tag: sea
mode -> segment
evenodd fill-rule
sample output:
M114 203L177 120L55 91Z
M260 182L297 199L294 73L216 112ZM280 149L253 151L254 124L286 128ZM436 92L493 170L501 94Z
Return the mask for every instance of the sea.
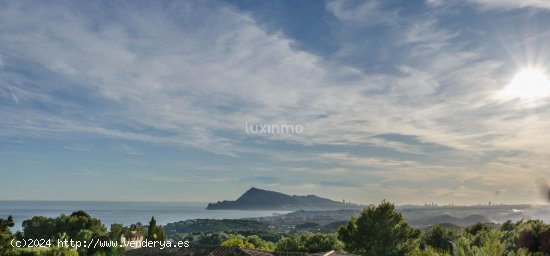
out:
M231 219L248 218L270 216L274 214L284 214L290 211L267 211L245 210L206 210L207 203L187 202L111 202L89 201L4 201L0 200L0 218L7 218L10 214L14 219L15 225L11 230L15 232L22 229L22 222L35 216L56 217L62 214L70 215L73 211L83 210L93 217L99 219L108 229L112 223L120 223L127 226L140 222L146 226L153 215L159 225L164 225L168 223L191 219Z

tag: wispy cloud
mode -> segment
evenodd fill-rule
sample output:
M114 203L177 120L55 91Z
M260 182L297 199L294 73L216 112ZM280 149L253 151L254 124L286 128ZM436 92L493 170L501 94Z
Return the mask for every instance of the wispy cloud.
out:
M391 25L397 23L400 17L399 16L397 10L392 10L384 9L384 1L375 0L371 1L365 1L346 0L342 1L329 1L327 4L327 9L335 15L338 19L355 22L361 25Z
M239 175L227 182L263 183L277 188L322 190L327 186L339 197L344 187L357 188L364 184L377 184L372 187L404 199L427 192L413 189L434 181L442 185L428 185L438 196L450 193L444 186L445 177L452 179L462 195L479 195L485 185L494 189L491 182L501 179L508 192L530 177L509 180L513 175L500 175L503 169L510 173L524 169L531 174L549 172L539 167L548 165L550 114L547 101L540 101L537 106L518 106L521 102L498 99L494 94L505 87L511 77L509 64L491 54L494 44L469 36L469 29L442 21L449 10L435 8L412 14L382 1L328 1L324 10L331 15L329 35L334 39L334 52L318 53L295 47L296 40L281 32L267 31L250 14L244 14L231 5L202 2L130 4L90 2L83 5L5 2L0 9L0 121L0 138L30 140L37 138L60 142L69 150L78 150L77 144L87 140L112 140L116 151L153 160L155 153L151 148L141 149L136 143L188 150L181 158L187 161L202 154L214 154L217 160L211 168ZM304 126L304 132L298 136L249 137L242 130L245 123L289 123ZM536 7L549 8L545 1L493 1L471 0L480 6L510 8ZM147 180L188 182L184 176L152 175ZM187 164L194 170L209 170L196 162ZM397 182L403 182L402 190L384 189ZM429 6L443 6L448 1L428 1ZM281 177L288 174L297 180L292 185ZM193 181L208 181L212 177L194 177ZM480 182L463 182L482 175ZM320 175L314 180L308 180L307 174ZM333 181L334 174L342 174L342 179ZM246 177L257 169L263 173ZM524 159L537 163L529 165Z
M523 0L519 1L513 0L467 0L470 2L478 4L485 8L489 8L494 9L492 8L502 9L525 8L529 7L546 9L550 9L550 2L543 0Z

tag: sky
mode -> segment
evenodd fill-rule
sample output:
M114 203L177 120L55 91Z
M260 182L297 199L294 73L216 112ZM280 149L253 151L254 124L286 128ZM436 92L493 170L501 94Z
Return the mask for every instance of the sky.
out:
M315 194L324 197L367 204L385 199L400 204L544 203L543 191L550 176L550 27L550 2L546 0L482 0L262 1L0 1L0 200L79 200L182 201L205 202L235 199L251 186L298 195ZM302 131L272 134L249 131L269 125L289 125Z

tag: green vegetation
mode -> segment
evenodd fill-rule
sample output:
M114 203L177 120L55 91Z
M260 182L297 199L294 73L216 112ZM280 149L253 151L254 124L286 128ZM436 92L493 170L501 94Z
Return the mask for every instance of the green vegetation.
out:
M166 231L156 223L156 219L152 217L147 227L138 223L127 226L120 224L112 224L109 231L98 219L93 218L83 211L77 211L68 216L63 215L53 218L39 216L23 221L23 231L12 234L9 228L14 226L14 218L0 219L0 256L97 256L120 255L125 248L85 248L63 247L53 244L52 248L12 248L10 241L19 241L25 239L41 239L90 241L91 239L103 241L119 241L123 236L129 239L141 236L149 240L163 240L168 239L182 241L187 240L193 245L215 245L234 246L265 251L294 252L305 252L312 253L332 251L345 251L361 255L438 256L534 256L550 255L550 226L539 220L531 220L515 222L508 221L500 225L478 223L465 228L451 225L435 225L421 230L410 227L392 203L383 201L377 206L364 209L358 218L352 218L346 222L335 222L326 224L332 226L341 225L337 232L328 232L323 229L324 225L311 222L306 222L296 225L296 232L282 233L273 232L267 224L252 220L191 220L168 224Z
M307 234L297 235L286 237L278 241L276 245L276 250L283 252L307 252L311 253L320 252L325 252L333 250L336 251L343 251L345 245L337 238L336 234L326 234L318 233L314 234L310 233L305 233Z
M480 256L527 256L550 255L550 226L538 220L531 220L527 221L521 221L514 223L510 221L503 223L500 227L495 229L489 225L479 223L463 229L451 228L446 228L440 225L432 227L423 234L424 248L416 250L408 255L445 256L449 255L458 256L467 256L471 255ZM445 241L450 242L451 248L447 247Z
M228 235L227 234L222 232L220 233L198 232L186 234L179 233L169 237L171 238L170 239L177 241L188 241L192 244L197 245L221 245L221 244L225 238L226 239Z
M178 234L192 233L197 232L227 232L250 231L250 230L257 231L266 231L269 229L266 224L255 220L233 219L216 220L212 219L192 219L194 220L189 220L172 223L167 224L165 227L166 233L170 236Z
M12 234L11 233L10 228L14 226L14 222L12 216L8 216L8 217L9 218L5 219L0 218L0 255L3 255L12 249L11 248L10 241L14 238Z
M340 227L348 223L348 221L336 221L327 224L320 227L320 231L323 232L328 233L337 232Z
M242 235L247 236L256 235L263 239L263 240L271 242L276 243L285 236L283 234L270 231L258 231L260 232L254 231L240 231L236 233Z
M317 223L313 222L304 222L306 223L299 224L295 226L295 229L298 230L304 231L315 232L321 229L321 225Z
M23 230L24 238L29 239L59 239L64 233L71 239L76 239L79 235L82 236L84 232L99 236L108 234L106 228L102 225L100 220L91 217L86 213L82 211L77 211L68 216L63 214L56 218L51 218L39 216L23 221Z
M274 243L263 240L257 235L247 236L247 237L240 235L229 235L227 239L223 241L221 245L226 246L231 246L265 251L274 251L275 247Z
M154 241L166 240L166 236L163 228L157 225L153 216L147 230L139 223L127 227L120 224L112 224L109 232L99 219L93 218L84 211L77 211L68 216L63 214L55 218L36 216L22 222L23 231L12 235L9 228L15 226L11 216L6 219L0 219L0 255L5 256L96 256L119 255L125 250L121 247L111 247L107 246L109 241L113 241L120 242L121 236L129 237L135 235L140 235ZM13 248L10 242L14 239L17 241L28 241L29 239L50 240L46 247L42 248ZM70 241L70 240L89 243L91 240L96 241L101 241L103 246L91 246L90 248L83 246L77 248L73 245L67 244L59 246L56 241Z
M51 218L39 216L23 221L23 235L22 239L50 239L55 240L60 239L75 240L85 242L91 241L92 239L97 240L108 241L109 239L106 227L102 225L100 220L93 218L84 211L77 211L68 216L63 214L56 218ZM107 254L110 250L110 248L93 248L79 247L78 251L80 255L90 255L99 254L97 255Z
M236 222L229 220L208 220L188 221L192 227L198 227L195 223L200 223L202 230L211 229L215 232L178 233L171 239L186 239L197 245L224 245L265 250L272 250L271 244L275 246L273 251L300 252L308 252L345 251L362 255L452 256L527 256L550 255L550 226L538 220L520 221L516 223L509 221L499 225L478 223L465 228L451 225L434 225L428 228L421 230L410 227L405 221L401 214L395 210L395 206L383 200L379 206L365 209L358 218L354 218L346 222L334 222L329 225L341 224L338 233L330 232L323 233L323 226L307 222L297 225L298 232L287 234L280 234L267 230L256 231L249 229L251 222L245 222L245 227L235 228ZM319 233L307 233L308 230L317 230ZM223 229L225 225L229 227L228 231ZM234 231L232 230L247 229L244 231Z
M338 238L344 242L346 251L364 255L376 255L397 256L404 255L412 251L418 247L420 235L420 231L410 227L400 213L395 210L395 206L387 201L383 201L378 207L369 207L362 212L359 218L352 218L347 225L341 227L338 231Z
M154 217L154 215L151 219L151 220L148 227L147 235L146 239L147 239L151 241L165 241L166 239L166 235L164 229L156 225L156 221Z
M436 250L443 251L452 251L452 241L458 239L462 233L462 229L459 227L447 228L440 224L433 225L433 226L426 230L422 237L421 247L426 248L426 246L429 246Z
M344 247L343 243L337 239L336 234L306 233L306 234L287 236L288 237L283 237L275 243L274 242L266 241L256 235L247 236L239 235L230 235L226 237L220 245L226 246L230 246L267 251L292 252L307 252L312 253L321 252L325 252L333 250L338 251L343 251Z

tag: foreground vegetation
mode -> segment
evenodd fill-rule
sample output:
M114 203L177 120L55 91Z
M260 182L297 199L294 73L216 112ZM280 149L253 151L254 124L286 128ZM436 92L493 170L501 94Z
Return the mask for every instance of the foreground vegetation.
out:
M124 251L124 248L103 246L93 247L79 246L58 246L57 240L68 241L72 240L89 243L92 239L95 241L120 241L122 236L129 237L139 235L149 240L156 241L166 240L166 236L162 227L156 225L156 221L153 216L148 226L143 226L139 223L127 227L120 224L112 224L109 232L99 219L93 218L84 211L77 211L68 216L63 214L55 218L36 216L22 222L23 231L12 234L9 228L13 227L14 223L11 216L6 219L0 219L0 256L58 256L119 255ZM32 245L35 247L42 246L42 248L13 248L13 241L28 241L33 240L50 241Z
M34 255L53 256L120 255L124 248L66 248L53 245L52 248L12 248L9 241L28 239L70 239L82 241L97 239L104 241L119 241L122 236L128 237L138 234L149 240L188 240L192 245L214 245L235 246L266 251L309 252L344 251L361 255L414 256L527 256L550 255L550 226L539 220L524 220L517 222L509 221L497 226L479 223L465 228L449 225L435 225L423 230L411 228L392 203L384 201L376 207L368 207L356 218L352 218L334 233L313 233L305 232L290 234L281 234L270 231L268 226L260 222L245 220L192 220L169 224L164 228L157 225L153 217L147 227L138 223L126 227L120 224L112 224L109 230L98 220L81 211L75 212L68 216L64 215L54 218L37 216L23 222L23 231L14 234L9 231L14 224L13 218L0 219L0 255L13 256ZM304 223L305 230L313 225Z
M499 225L478 223L474 225L464 228L457 226L441 224L432 226L421 230L410 227L400 213L396 211L393 204L383 201L379 206L365 209L358 218L354 218L340 227L337 233L301 233L290 235L283 235L279 234L280 238L268 232L261 232L247 235L239 232L229 234L196 233L186 237L196 244L217 244L269 251L284 251L323 252L331 250L344 251L361 255L418 256L464 256L468 255L481 256L523 256L550 255L550 226L539 220L523 220L516 223L509 221Z

